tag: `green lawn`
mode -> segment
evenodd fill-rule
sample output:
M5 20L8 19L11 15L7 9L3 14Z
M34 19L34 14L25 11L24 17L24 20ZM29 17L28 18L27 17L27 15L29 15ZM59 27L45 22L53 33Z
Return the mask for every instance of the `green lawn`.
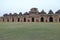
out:
M0 23L0 40L60 40L60 23Z

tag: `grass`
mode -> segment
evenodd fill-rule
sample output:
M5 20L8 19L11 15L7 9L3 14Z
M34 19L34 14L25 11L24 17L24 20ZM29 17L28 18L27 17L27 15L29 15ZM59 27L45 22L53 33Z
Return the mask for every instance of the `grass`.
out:
M60 40L60 23L0 23L0 40Z

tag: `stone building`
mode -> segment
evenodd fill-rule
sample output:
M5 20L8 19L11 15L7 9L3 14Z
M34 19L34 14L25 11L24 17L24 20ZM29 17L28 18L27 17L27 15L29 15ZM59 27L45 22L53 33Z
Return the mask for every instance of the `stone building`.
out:
M60 22L60 10L56 11L58 12L53 13L53 11L51 9L48 13L48 15L43 9L40 13L37 8L31 8L29 12L25 12L23 15L21 11L18 15L17 13L11 14L13 13L6 14L8 13L4 14L1 18L0 16L0 22Z

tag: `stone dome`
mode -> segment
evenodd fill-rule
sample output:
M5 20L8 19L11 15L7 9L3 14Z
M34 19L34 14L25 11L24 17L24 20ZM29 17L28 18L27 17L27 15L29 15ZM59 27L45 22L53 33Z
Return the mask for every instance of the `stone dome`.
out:
M54 14L52 10L50 10L48 14Z

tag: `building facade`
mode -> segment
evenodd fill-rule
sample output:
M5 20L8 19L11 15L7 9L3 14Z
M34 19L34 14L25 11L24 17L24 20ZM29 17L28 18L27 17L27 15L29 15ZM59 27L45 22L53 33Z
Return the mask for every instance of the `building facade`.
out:
M0 22L60 22L60 10L59 10L56 12L54 14L52 10L50 10L47 15L46 11L45 13L43 9L40 13L37 8L31 8L29 12L25 12L23 15L21 12L19 14L15 13L14 14L10 13L9 14L5 14L1 17L0 18Z

